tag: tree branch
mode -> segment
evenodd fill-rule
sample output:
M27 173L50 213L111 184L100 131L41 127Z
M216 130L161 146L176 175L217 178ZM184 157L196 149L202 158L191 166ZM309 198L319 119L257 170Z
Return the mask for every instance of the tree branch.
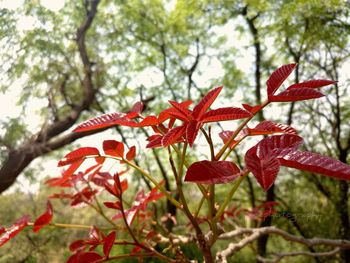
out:
M59 135L66 131L74 125L80 116L82 112L89 109L90 105L94 102L96 91L93 84L92 77L93 72L86 48L85 41L86 34L91 25L94 18L97 12L97 7L100 0L90 1L90 8L87 16L77 31L77 43L80 57L83 63L85 76L84 77L82 88L84 91L84 96L78 105L75 105L65 119L54 122L48 125L43 125L39 133L34 137L23 143L18 149L14 149L10 151L7 158L2 164L0 171L0 194L13 184L21 172L36 158L44 154L68 144L77 139L100 131L89 133L77 133L60 136Z
M216 256L216 260L223 263L227 262L227 258L231 256L236 252L255 241L262 236L274 234L280 236L285 240L294 242L302 244L308 247L319 245L323 245L333 247L344 249L350 248L350 241L341 239L337 239L313 238L309 239L302 237L293 235L275 227L271 226L272 227L252 228L239 228L230 232L225 233L219 236L219 239L224 240L229 240L237 237L243 235L249 235L236 243L231 243L227 248L223 250L218 252ZM307 253L312 253L311 251Z

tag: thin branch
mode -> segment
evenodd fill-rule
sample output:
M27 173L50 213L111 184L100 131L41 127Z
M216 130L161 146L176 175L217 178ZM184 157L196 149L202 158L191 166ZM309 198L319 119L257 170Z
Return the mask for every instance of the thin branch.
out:
M280 261L285 257L307 256L312 257L325 257L333 256L340 252L342 250L339 248L335 248L334 250L323 252L319 252L301 251L287 252L281 253L283 252L278 253L274 253L272 254L276 256L272 259L268 259L260 256L257 256L257 259L262 263L276 263Z
M250 244L262 236L274 234L280 236L285 240L294 242L302 244L308 247L319 245L325 245L327 246L345 249L350 248L350 241L342 239L313 238L309 239L302 237L293 235L275 227L271 226L272 227L252 228L239 228L230 232L225 233L219 236L219 239L224 240L230 240L236 237L243 235L249 235L236 243L232 243L225 249L217 253L216 258L219 262L227 262L227 258L231 256L246 246Z

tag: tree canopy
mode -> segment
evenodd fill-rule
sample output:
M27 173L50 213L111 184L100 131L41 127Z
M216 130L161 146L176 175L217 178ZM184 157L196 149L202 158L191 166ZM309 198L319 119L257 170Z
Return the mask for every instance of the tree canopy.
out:
M296 83L315 77L334 80L338 83L329 90L330 96L317 102L292 103L258 116L259 120L273 118L299 127L301 133L306 135L310 149L331 156L345 163L349 163L350 144L349 73L350 4L342 0L321 1L284 1L246 0L212 1L202 0L192 1L140 0L122 1L88 0L74 1L66 0L63 7L53 11L36 1L25 1L15 9L0 6L0 91L5 95L14 92L20 95L10 103L17 106L18 112L0 120L0 193L4 192L29 170L38 168L31 162L56 154L58 150L67 149L77 140L101 131L71 133L72 128L86 119L108 112L127 112L135 102L142 101L145 105L145 111L159 112L169 100L183 101L198 98L214 86L225 85L224 94L226 103L235 104L235 96L242 97L249 104L260 104L265 97L265 82L270 73L280 64L299 63L293 75ZM284 179L277 181L278 189L271 188L266 194L252 181L245 182L243 204L251 208L256 207L262 201L278 201L291 217L282 226L307 238L319 235L350 240L349 182L321 178L313 173L300 178L296 172L287 171ZM174 183L168 177L168 168L156 149L139 155L139 160L147 163L148 169L158 173L166 180L166 189L172 189ZM130 133L122 127L116 126L114 133L127 145L148 133L143 129ZM279 244L263 236L259 241L257 247L259 255L264 256L271 247L279 249ZM350 251L346 249L335 262L350 262ZM260 222L252 222L257 226L270 226L276 218L270 217ZM311 210L322 217L308 219L302 218ZM238 151L234 157L240 162L243 158ZM322 262L317 256L314 261Z

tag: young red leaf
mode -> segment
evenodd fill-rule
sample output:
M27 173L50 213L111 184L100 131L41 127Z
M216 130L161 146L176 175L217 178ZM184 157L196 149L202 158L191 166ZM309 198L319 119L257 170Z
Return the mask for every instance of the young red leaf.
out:
M267 91L268 97L272 96L276 91L282 84L284 81L291 73L295 68L298 65L296 64L289 64L281 67L274 71L269 78L266 83L267 85Z
M132 255L136 254L142 250L143 249L139 246L135 246L131 251L130 254Z
M89 187L85 187L84 189L77 193L72 197L73 201L71 202L71 206L75 206L79 204L89 202L92 198L97 192L97 190L94 190Z
M119 201L115 202L104 202L103 204L107 207L111 209L119 210L121 209L121 205Z
M159 123L157 117L153 116L146 116L141 122L137 123L136 122L132 122L127 125L126 124L123 126L136 127L144 127L158 125Z
M78 125L73 131L76 132L81 132L95 130L114 126L119 125L130 127L144 127L148 126L157 125L159 124L158 119L154 116L148 116L141 121L142 122L137 122L129 118L127 114L123 113L113 113L111 114L105 114L101 116L91 119ZM130 115L134 118L135 116Z
M285 155L279 159L282 166L284 166L316 173L344 180L350 180L350 166L338 160L328 157L320 155L316 153L308 152L294 151L286 155Z
M325 95L317 90L313 89L305 88L296 88L294 89L289 89L282 92L276 95L270 97L269 100L272 102L290 102L306 100L318 98L325 96Z
M145 211L147 206L149 202L155 201L165 196L164 195L163 193L159 193L157 188L153 188L149 193L145 194L144 193L143 189L138 192L133 203L131 208L127 210L124 211L125 217L126 215L127 223L130 225L133 221L139 210L141 210ZM119 219L123 217L122 213L120 213L115 215L111 218L114 220Z
M67 168L69 169L67 169L62 172L62 178L66 180L70 179L70 178L82 164L84 161L84 159L80 159L73 163Z
M161 198L165 196L165 194L161 192L158 192L160 191L156 188L153 188L149 193L145 195L145 199L141 201L145 204L147 204L153 201L156 201ZM164 184L164 181L163 181L159 184L162 185Z
M159 123L163 123L166 120L172 117L178 118L179 119L183 118L183 119L181 120L185 121L187 119L187 115L186 118L184 118L183 117L183 115L178 113L178 112L174 107L170 107L170 108L164 110L160 113L158 117L158 121ZM192 101L190 100L184 102L178 103L182 109L183 108L188 109L188 108L192 103Z
M319 88L333 84L337 83L336 82L336 81L320 79L316 80L311 80L299 83L294 84L288 87L287 90L298 88Z
M230 146L231 148L235 146L241 140L245 138L248 134L247 129L243 129L235 138L233 142L232 142ZM234 133L233 131L223 131L219 133L220 138L222 139L224 143L226 143L230 140Z
M99 261L104 258L96 252L92 251L87 251L89 252L85 252L79 253L78 257L78 261L77 259L76 263L92 263L99 262Z
M202 123L212 122L225 121L229 120L233 120L251 117L252 115L251 113L247 111L240 108L228 107L226 108L222 108L211 110L202 115L201 119L200 119Z
M209 161L206 160L193 163L188 169L185 177L185 181L190 182L194 182L204 184L218 184L227 183L235 179L240 175L240 171L238 167L234 163L227 161Z
M261 105L251 106L248 104L242 104L243 108L252 114L255 114L262 109L262 106Z
M200 102L194 107L192 116L196 119L200 119L200 118L207 110L212 104L215 100L221 91L223 87L221 86L212 90L206 95L202 98Z
M51 203L49 202L51 201L47 201L47 204L46 211L35 220L33 227L33 231L36 232L37 232L46 225L50 223L52 219L53 215L53 208Z
M63 158L60 162L59 160L58 166L64 166L68 164L71 164L77 161L82 159L87 156L92 156L99 155L99 152L97 148L93 147L82 147L71 152L64 156L64 160Z
M131 110L130 109L129 113L135 113L140 114L142 112L144 108L144 104L141 102L136 102L133 106Z
M113 140L105 140L103 143L103 149L106 155L107 155L124 158L124 144L121 142Z
M280 135L275 135L267 137L263 139L255 146L252 148L256 147L257 149L257 156L260 158L264 158L269 156L270 155L276 157L280 157L284 154L286 154L292 150L296 150L299 146L303 144L303 140L300 136L293 134L284 134Z
M198 121L194 120L190 122L189 122L186 128L186 139L191 148L192 147L196 138L200 127L200 123Z
M245 161L247 169L252 172L255 177L262 188L266 191L271 187L274 182L276 178L280 168L280 164L278 160L275 156L271 155L266 155L263 157L258 157L257 152L257 147L255 146L247 151L245 157Z
M126 114L117 112L116 113L112 113L106 114L93 118L78 125L73 131L76 132L82 132L87 131L100 129L110 127L116 125L116 122L129 120L126 116Z
M105 254L106 258L108 258L111 250L114 244L114 242L116 237L116 233L117 232L113 231L105 237L104 242L103 248L104 256Z
M89 234L89 239L93 240L97 240L97 241L101 239L102 238L104 238L103 233L99 230L97 226L94 226L90 229Z
M5 230L2 228L0 236L0 247L2 246L19 233L28 225L28 221L30 220L29 216L24 216L19 219L11 226L10 227L5 229Z
M114 182L115 180L114 186L116 190L117 194L117 198L118 197L128 189L128 183L127 179L125 179L121 181L119 179L119 174L115 174L114 177Z
M151 136L147 139L149 142L146 146L146 148L151 148L160 147L162 146L162 142L163 136L158 134L156 134Z
M275 123L271 121L264 121L260 123L254 128L247 128L247 131L249 135L266 135L276 133L280 133L297 134L296 130L290 126L282 124Z
M169 103L175 108L178 113L179 114L183 117L179 119L183 119L187 120L190 117L191 111L189 110L185 107L178 103L174 101L169 101Z
M186 130L186 126L182 125L174 128L170 130L162 137L162 141L161 141L163 146L166 147L172 144L177 142L184 134Z
M72 252L85 247L86 245L86 244L84 240L77 240L73 242L72 242L69 247L70 251L72 251Z
M133 160L135 158L136 154L136 148L137 147L133 146L129 148L129 150L126 155L126 159L129 161Z

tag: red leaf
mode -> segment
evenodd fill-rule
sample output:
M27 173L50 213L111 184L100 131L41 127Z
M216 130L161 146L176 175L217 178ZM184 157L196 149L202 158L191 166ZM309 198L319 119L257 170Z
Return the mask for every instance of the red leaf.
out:
M84 248L86 245L84 240L77 240L73 242L72 242L69 247L70 251L72 251L72 252L77 250L81 248Z
M178 118L180 119L184 116L182 114L178 114L178 112L174 107L170 107L170 108L164 110L159 114L158 121L160 123L162 123L169 118L174 115ZM181 107L182 108L188 109L188 108L192 103L192 101L190 100L184 102L178 103ZM184 122L187 118L187 117L183 119Z
M275 156L271 155L267 155L263 157L258 157L257 152L257 147L253 147L247 151L245 157L245 161L247 169L252 172L255 177L260 185L266 191L271 187L275 180L279 171L280 165L278 160Z
M194 182L204 184L220 184L229 182L233 180L239 176L240 172L239 168L233 163L228 161L208 161L204 161L196 162L191 165L188 169L185 177L185 181L190 182Z
M286 90L276 95L269 97L270 102L289 102L305 100L313 99L318 98L325 96L325 95L318 91L318 90L306 88L294 88L296 89L292 89Z
M299 83L294 84L288 87L287 90L298 88L318 88L330 85L336 83L336 81L320 79L316 80L311 80Z
M90 252L85 252L79 253L78 258L78 259L77 263L92 263L100 261L100 260L104 258L96 252L92 251L88 251Z
M114 244L114 243L116 236L116 232L114 231L109 234L109 235L105 237L104 241L103 250L104 254L108 259L111 250Z
M51 203L49 202L51 201L47 201L47 207L45 212L35 220L33 228L34 233L35 232L37 232L43 227L51 222L53 215L53 208Z
M126 159L129 161L133 160L135 158L136 154L136 148L137 147L134 146L130 147L130 148L126 155Z
M200 119L201 117L207 110L212 104L215 100L221 91L223 87L221 86L212 90L206 95L205 95L199 103L194 107L192 116L196 119Z
M19 219L11 226L10 227L5 229L5 232L3 228L2 228L0 236L0 247L2 246L19 233L28 225L28 221L30 220L29 216L24 216Z
M247 129L243 129L235 138L232 142L230 146L230 148L232 148L243 139L248 135ZM223 131L219 133L220 138L222 139L225 144L230 140L234 133L233 131Z
M178 114L180 114L182 118L179 119L184 120L182 119L187 120L188 120L189 117L192 112L185 107L178 103L174 101L169 101L170 104L177 110Z
M104 202L103 204L107 207L113 209L119 210L121 209L121 205L119 201L115 202Z
M132 255L133 255L141 251L143 249L139 246L135 246L130 253Z
M289 64L281 67L274 71L269 78L266 83L267 85L267 91L268 97L272 96L276 91L282 84L284 81L291 73L295 68L298 65L296 64Z
M158 125L159 123L157 117L153 116L148 116L146 117L142 120L142 121L138 123L134 122L129 123L128 125L124 125L124 126L135 127L142 127Z
M69 168L62 172L62 177L65 179L69 179L69 177L71 177L81 165L84 161L84 159L81 159L73 163L69 166Z
M189 122L186 128L186 139L190 146L191 147L192 147L196 138L200 127L200 123L195 120L194 120L190 122Z
M281 165L301 170L303 170L320 174L344 180L350 180L350 166L338 160L328 157L320 155L316 153L308 152L294 151L290 153L281 157L280 161Z
M245 118L251 117L253 115L247 111L240 108L226 107L227 108L222 108L216 109L209 111L203 115L202 116L200 120L204 123L211 122L223 121L240 119Z
M49 185L51 187L57 186L62 187L71 187L74 185L74 181L72 177L74 173L81 165L84 161L84 159L81 159L71 164L68 169L62 172L62 177L56 178L52 178L46 181L45 183Z
M296 150L299 146L303 144L303 140L300 136L292 134L285 134L281 135L275 135L267 137L263 139L255 146L253 147L257 147L257 156L261 158L264 158L270 156L268 155L272 155L277 158L282 156L282 154L286 154L291 150Z
M100 129L116 125L115 122L128 120L130 119L126 118L126 114L117 112L116 113L112 113L106 114L93 118L78 125L73 131L76 132L80 132L94 130Z
M264 121L260 123L254 128L247 128L248 134L251 135L266 135L276 133L280 133L297 134L296 130L290 126L282 124L275 123L271 121Z
M89 239L92 240L97 240L97 241L104 237L102 233L98 228L99 227L94 226L90 229L89 234Z
M128 112L131 113L131 112L140 114L143 110L144 108L144 104L141 102L137 102L133 105L132 109Z
M119 188L117 189L122 191L123 194L128 188L128 183L127 179L125 179L121 181L120 183L120 190Z
M262 106L261 105L251 106L248 104L242 104L242 106L243 106L245 110L249 111L251 114L255 114L262 109Z
M169 130L162 138L162 142L161 140L163 146L165 147L177 142L183 135L184 134L186 130L186 126L184 125L173 128L174 129Z
M92 156L99 155L99 152L97 148L93 147L82 147L71 152L64 156L64 160L63 158L60 162L59 160L58 166L64 166L72 163L82 159L87 156Z
M145 210L149 202L155 201L165 196L164 195L163 193L159 193L157 188L153 188L149 193L145 195L143 189L138 192L133 203L131 208L127 210L124 211L125 214L127 219L127 223L130 225L133 221L135 217L139 210ZM122 218L122 213L120 213L115 215L111 218L114 220L121 218Z
M146 146L146 148L151 148L160 147L162 146L162 142L163 136L161 135L156 134L151 136L147 139L149 142Z
M109 184L106 182L104 186L107 191L113 195L117 197L119 197L121 193L128 189L128 181L126 179L122 180L118 187L119 174L116 174L114 177L115 182L113 186ZM122 192L120 192L119 186L120 186Z
M158 119L154 116L148 116L141 121L142 122L137 122L128 118L128 115L124 113L114 113L110 114L105 114L101 116L91 119L78 125L73 131L76 132L81 132L100 129L109 127L119 125L130 127L143 127L155 125L159 124Z
M106 155L107 155L124 158L124 144L121 142L113 140L105 140L103 143L103 149Z
M71 206L75 206L82 203L87 202L89 202L93 196L97 193L97 190L94 190L89 187L85 187L84 189L77 193L72 197L73 201L71 202Z

